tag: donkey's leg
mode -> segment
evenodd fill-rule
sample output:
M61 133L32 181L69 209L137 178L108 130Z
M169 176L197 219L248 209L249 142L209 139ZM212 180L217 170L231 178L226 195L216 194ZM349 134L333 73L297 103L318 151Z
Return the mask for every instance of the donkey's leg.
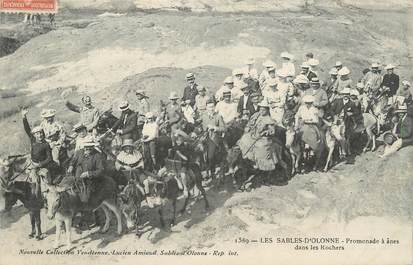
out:
M328 155L326 163L323 171L325 171L325 173L328 169L331 161L332 155L334 151L334 146L331 146L327 149L329 149L328 151Z
M373 144L372 147L372 151L375 151L376 149L376 136L374 133L372 136L372 140Z
M116 204L116 202L114 201L104 201L103 203L112 211L113 211L117 219L117 231L118 235L121 235L122 233L122 221L121 214L120 210Z
M60 240L61 228L62 222L59 217L55 217L56 221L55 220L56 232L56 236L55 241L54 248L58 248L60 244Z
M165 223L163 213L163 206L160 206L158 211L160 220L160 224L162 228L165 228Z
M205 205L205 210L208 210L209 208L209 203L207 199L206 192L202 185L202 183L200 179L196 179L195 182L196 180L195 184L197 188L201 193L204 199Z
M28 236L30 237L28 238L32 238L34 237L36 232L35 227L36 222L35 219L34 212L32 211L29 212L30 217L31 227L31 232Z
M176 221L176 207L177 199L173 199L172 203L173 209L173 216L171 222L171 226L174 226Z
M297 169L296 160L296 155L292 153L291 154L291 150L290 149L292 166L291 173L291 175L294 175Z
M369 147L372 140L373 132L372 134L371 128L366 128L366 132L367 136L368 139L366 144L364 148L363 147L363 152L367 152L368 148Z
M66 233L66 244L68 249L70 249L72 247L71 234L72 228L71 230L72 224L72 216L68 216L70 217L66 217L64 221L65 225Z
M35 222L36 222L37 234L36 238L39 240L43 239L42 238L41 222L40 211L41 210L37 210L34 212Z
M102 229L101 230L102 233L106 233L109 229L110 223L110 213L107 207L103 204L99 207L103 209L105 216L105 223Z

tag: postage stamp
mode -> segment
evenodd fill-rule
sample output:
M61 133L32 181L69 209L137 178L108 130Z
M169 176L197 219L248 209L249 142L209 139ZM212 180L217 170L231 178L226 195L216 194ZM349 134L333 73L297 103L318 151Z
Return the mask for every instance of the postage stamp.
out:
M0 12L17 13L56 13L58 8L57 0L0 0Z

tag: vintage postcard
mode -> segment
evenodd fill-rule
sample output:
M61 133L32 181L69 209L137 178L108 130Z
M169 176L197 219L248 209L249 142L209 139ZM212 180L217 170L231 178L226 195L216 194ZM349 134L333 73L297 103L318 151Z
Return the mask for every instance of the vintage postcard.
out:
M343 265L413 265L413 89L413 2L408 0L66 0L0 0L0 265L41 264L126 264Z

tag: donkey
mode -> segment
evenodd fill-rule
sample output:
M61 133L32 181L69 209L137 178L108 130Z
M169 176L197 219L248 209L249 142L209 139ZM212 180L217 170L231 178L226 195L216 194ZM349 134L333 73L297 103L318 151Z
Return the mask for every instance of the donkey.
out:
M109 210L111 210L115 215L117 219L117 231L118 235L122 235L122 223L121 212L117 204L117 187L115 182L112 178L104 177L101 181L100 187L91 193L88 203L84 203L81 201L79 193L74 191L73 187L69 187L49 186L49 190L46 192L47 204L47 215L49 219L55 218L56 222L56 238L54 247L58 249L60 242L60 233L61 225L64 224L66 229L67 243L69 249L71 246L71 233L72 219L78 212L90 210L95 211L100 207L104 211L106 219L105 224L101 230L102 233L107 232L109 228L111 217Z

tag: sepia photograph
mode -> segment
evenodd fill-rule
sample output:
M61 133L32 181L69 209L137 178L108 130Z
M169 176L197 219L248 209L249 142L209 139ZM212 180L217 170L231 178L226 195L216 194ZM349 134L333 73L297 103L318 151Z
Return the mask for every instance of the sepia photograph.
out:
M0 265L133 264L330 265L413 265L413 0L0 0Z

